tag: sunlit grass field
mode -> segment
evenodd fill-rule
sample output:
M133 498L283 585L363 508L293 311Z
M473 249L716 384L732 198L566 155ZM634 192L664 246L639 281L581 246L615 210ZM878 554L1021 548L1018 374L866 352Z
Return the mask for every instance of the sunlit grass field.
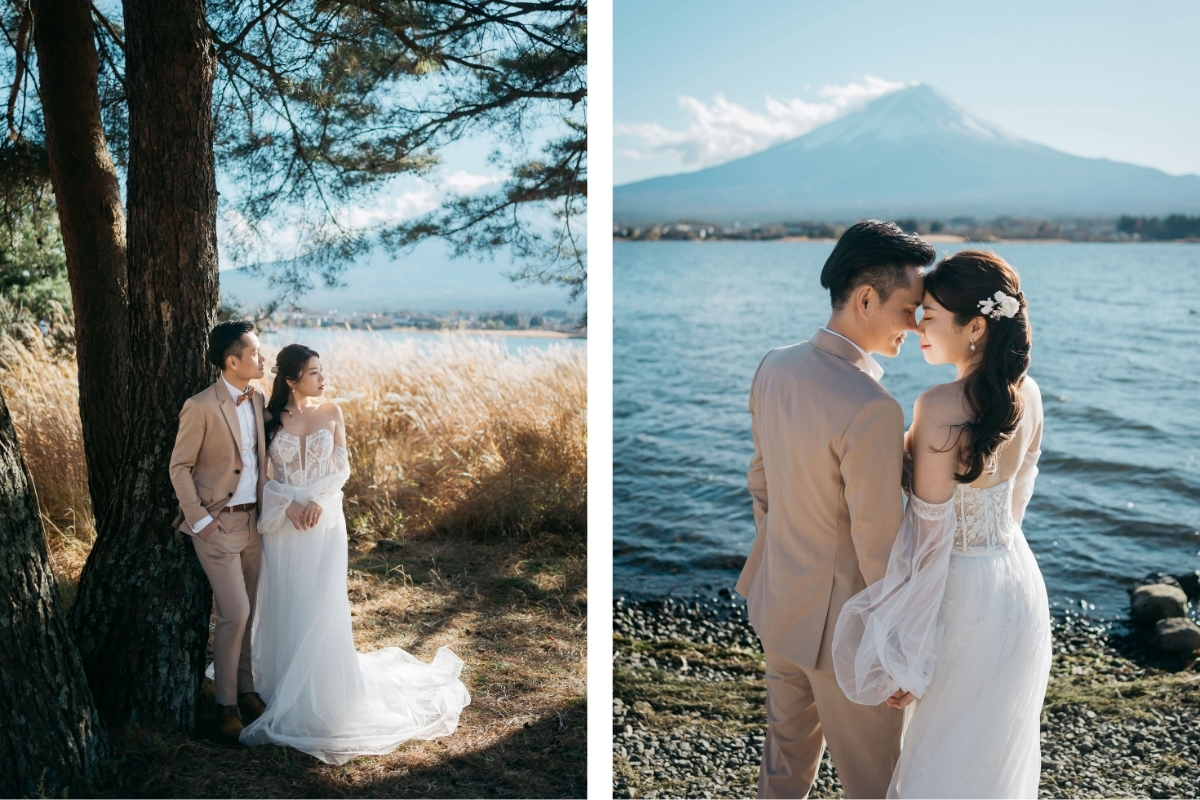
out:
M349 588L356 644L361 651L397 645L428 661L439 646L448 646L467 662L462 676L473 697L455 735L441 740L411 743L384 757L364 757L337 768L285 748L230 748L212 739L211 683L205 680L197 737L164 737L137 730L116 733L120 765L113 780L95 791L107 796L579 796L585 792L586 580L586 354L569 346L511 352L496 341L449 337L433 343L348 340L321 352L327 399L340 404L346 418L352 473L344 497L350 542ZM76 366L69 357L55 357L36 336L0 340L0 379L37 492L53 566L65 601L70 602L94 536L77 404Z

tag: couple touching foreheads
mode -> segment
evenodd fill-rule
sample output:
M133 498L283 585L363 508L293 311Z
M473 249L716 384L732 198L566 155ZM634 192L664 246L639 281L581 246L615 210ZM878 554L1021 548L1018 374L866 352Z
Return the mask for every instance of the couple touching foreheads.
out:
M360 655L354 648L346 583L348 551L341 490L350 475L345 426L339 406L323 399L324 381L319 355L304 345L290 344L278 353L270 402L249 382L264 377L264 359L250 321L220 322L209 335L208 358L222 373L215 383L184 403L169 472L181 507L173 525L190 537L214 592L216 619L210 676L214 678L220 735L231 742L288 745L327 762L341 764L358 755L387 753L411 738L430 739L452 733L470 696L458 677L463 662L443 647L427 665L395 646Z
M926 273L936 254L929 244L891 224L872 220L855 224L839 239L820 276L834 307L828 323L806 342L771 350L757 370L750 392L754 453L748 477L758 535L737 586L765 651L768 725L759 782L760 797L805 797L812 786L826 742L847 797L1037 797L1040 768L1040 715L1051 663L1050 615L1044 583L1020 526L1033 489L1042 437L1042 403L1036 383L1029 377L1031 331L1018 274L991 251L966 250L947 257ZM872 355L896 356L909 331L917 331L926 362L956 367L956 381L931 387L917 399L907 433L901 406L880 382L883 371Z

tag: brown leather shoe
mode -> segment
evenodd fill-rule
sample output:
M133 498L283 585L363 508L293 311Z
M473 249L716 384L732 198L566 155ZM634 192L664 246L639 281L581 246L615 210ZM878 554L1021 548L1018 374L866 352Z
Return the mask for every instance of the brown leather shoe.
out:
M252 723L262 715L266 710L265 704L257 692L249 692L238 695L238 706L241 712L242 718L246 724Z
M239 736L244 727L239 715L238 705L225 706L218 705L217 726L220 736L229 743L239 743Z

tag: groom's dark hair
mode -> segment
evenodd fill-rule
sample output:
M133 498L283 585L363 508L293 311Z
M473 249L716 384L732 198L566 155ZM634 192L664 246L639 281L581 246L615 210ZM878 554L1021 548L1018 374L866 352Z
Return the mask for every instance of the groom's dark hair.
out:
M216 325L209 334L207 356L208 360L220 370L224 369L226 360L230 355L240 358L246 344L243 337L254 329L254 323L248 320L224 321Z
M822 269L820 285L830 291L833 309L842 308L855 288L865 283L873 287L885 303L896 289L910 285L910 276L908 270L912 267L925 267L932 263L936 255L934 248L915 234L906 234L897 224L872 219L856 223L843 233Z

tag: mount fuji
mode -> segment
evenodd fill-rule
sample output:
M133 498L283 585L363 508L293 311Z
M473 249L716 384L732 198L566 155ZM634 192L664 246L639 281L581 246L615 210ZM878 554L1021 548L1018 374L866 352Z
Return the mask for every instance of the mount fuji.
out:
M648 179L614 188L614 222L630 224L685 218L717 222L775 222L797 219L834 221L870 217L892 218L903 216L946 217L964 216L1073 217L1132 215L1200 214L1200 175L1173 176L1155 169L1101 159L1075 156L1014 136L974 116L927 85L917 85L878 98L860 110L764 151L700 171Z

